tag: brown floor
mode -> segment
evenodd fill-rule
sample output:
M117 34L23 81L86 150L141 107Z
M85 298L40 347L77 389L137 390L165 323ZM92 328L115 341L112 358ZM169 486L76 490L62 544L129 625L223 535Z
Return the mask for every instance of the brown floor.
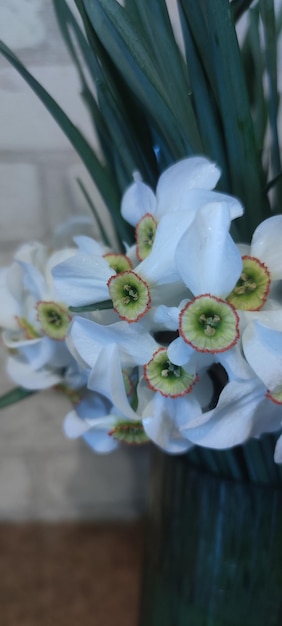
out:
M113 525L77 524L22 524L18 525L0 524L0 626L138 626L138 608L142 554L143 524L117 524Z

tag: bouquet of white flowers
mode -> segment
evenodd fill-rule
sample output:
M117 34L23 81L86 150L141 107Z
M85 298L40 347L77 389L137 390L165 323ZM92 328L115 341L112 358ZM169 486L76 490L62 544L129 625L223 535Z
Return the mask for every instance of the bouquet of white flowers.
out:
M277 82L277 46L282 17L273 0L198 0L150 0L74 0L72 11L67 0L53 0L56 17L80 78L83 101L90 112L100 144L99 156L54 100L1 41L0 50L40 98L78 152L111 215L117 239L114 245L86 188L79 182L100 232L99 240L79 234L63 248L50 250L39 242L26 243L16 252L13 264L0 272L1 305L0 322L8 355L8 372L18 386L0 399L0 408L42 389L56 387L67 393L73 406L63 422L68 438L82 437L95 452L106 453L121 445L151 442L172 456L163 458L164 485L158 488L153 519L143 619L145 626L188 624L207 626L255 626L281 623L281 547L282 379L282 214L281 164L278 133L279 97ZM192 466L219 476L196 478ZM245 24L238 41L237 32L241 17ZM263 493L254 483L268 485ZM272 485L279 485L279 493L272 491Z
M99 242L84 235L74 237L67 248L49 251L41 242L26 243L16 253L12 266L1 271L2 307L0 317L4 343L9 351L8 372L19 387L2 397L3 406L39 389L56 386L67 392L74 406L63 425L69 438L82 436L95 451L108 452L122 443L140 444L150 440L169 453L183 453L197 446L214 449L228 449L269 432L278 431L274 460L282 462L282 440L279 436L282 418L282 319L280 287L282 276L282 216L273 214L279 205L280 171L277 124L276 39L272 37L275 24L274 5L263 1L249 11L249 24L240 52L232 19L239 18L249 3L197 3L181 1L178 5L186 60L179 48L165 2L154 2L149 7L140 1L122 6L114 0L87 0L75 2L88 39L88 43L75 16L64 1L54 3L57 18L81 78L84 100L90 109L104 154L104 164L55 102L3 43L0 49L40 97L79 152L112 215L120 246L114 249L86 190L82 187L101 229ZM247 85L245 71L252 66L254 80ZM263 70L268 80L268 90L264 88ZM93 78L96 94L88 82Z

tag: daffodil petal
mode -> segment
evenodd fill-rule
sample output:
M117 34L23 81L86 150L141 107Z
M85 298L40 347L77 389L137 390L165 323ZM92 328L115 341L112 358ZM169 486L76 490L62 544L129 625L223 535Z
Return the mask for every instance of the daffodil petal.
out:
M109 299L107 280L116 273L109 266L105 259L99 256L90 256L79 253L53 268L52 272L54 279L55 286L62 300L67 304L73 306L80 306L103 301Z
M257 407L253 416L253 424L251 434L251 436L257 438L266 433L276 432L280 429L281 421L281 406L271 401L268 397L264 397Z
M88 431L83 435L83 439L92 450L97 454L107 454L112 452L120 446L119 442L109 435L107 430L102 428L100 429L96 428Z
M183 281L195 296L202 294L209 293L215 296L224 296L228 294L236 283L241 273L242 263L240 252L229 234L230 220L229 210L222 204L211 204L204 207L198 212L191 226L186 231L178 243L175 256L177 269Z
M23 282L25 289L31 293L37 300L43 299L45 294L45 281L43 276L39 270L33 265L20 261L18 262L23 269L24 273Z
M0 327L5 328L14 329L12 330L18 329L18 324L16 318L20 317L21 311L20 303L16 297L11 293L10 286L9 278L10 274L10 268L0 268L0 297L1 301L0 314Z
M276 443L274 454L274 461L277 463L282 463L282 436L281 434Z
M218 354L217 359L228 373L229 380L237 379L238 380L244 379L247 380L253 377L253 371L252 369L242 354L240 345L237 344L229 350Z
M242 340L245 357L257 375L263 382L267 389L273 390L278 386L282 384L282 331L275 330L262 325L259 321L255 321L247 326L243 334Z
M122 363L122 367L133 367L137 365L143 365L148 362L155 350L159 347L157 343L150 334L146 332L140 324L130 325L123 321L104 326L93 321L76 316L72 322L67 340L70 349L75 351L90 368L94 367L105 346L112 344L118 345L121 356Z
M188 402L182 398L175 400L169 398L165 399L159 394L155 394L151 401L147 404L143 417L143 423L144 429L149 438L158 446L165 451L172 454L182 454L191 448L191 444L181 435L177 421L177 416L181 424L184 408L184 413L187 418L187 411L191 406L193 411L199 411L199 406L192 401Z
M101 243L90 237L83 235L79 235L72 238L78 247L80 252L92 256L102 256L106 251L105 247Z
M179 275L174 261L175 253L183 233L190 225L194 217L194 212L189 212L180 211L163 216L158 225L152 249L148 257L143 260L134 270L147 280L153 283L164 284L168 284L179 280Z
M122 367L118 347L114 344L110 344L104 347L102 358L96 361L95 365L89 377L88 384L88 388L101 394L108 398L117 409L121 412L124 417L131 419L137 419L136 413L130 406L126 392L122 374Z
M77 414L75 410L71 410L65 417L63 426L64 432L67 437L71 439L76 439L80 437L89 430L90 426L86 421L80 418Z
M188 211L193 213L195 215L204 205L212 203L224 203L228 208L231 220L243 215L244 211L243 207L239 200L232 196L211 190L193 188L188 191L187 192L186 196L183 196L181 205L179 205L178 210Z
M213 163L204 157L189 157L178 162L167 169L161 176L158 182L156 193L158 206L157 209L157 215L162 215L177 210L189 210L188 202L189 192L193 188L206 189L213 189L219 180L220 174L219 168Z
M182 366L186 364L189 360L191 356L194 352L194 348L183 341L182 337L178 337L169 344L167 352L169 358L174 365Z
M141 181L136 181L126 190L123 196L121 206L121 214L126 221L134 227L146 213L150 213L154 215L156 211L156 200L155 195L150 187Z
M164 305L160 305L156 310L154 316L154 321L162 325L166 328L173 331L178 329L179 321L179 315L180 311L178 307L168 307Z
M228 383L221 393L218 403L215 409L207 412L201 417L187 424L182 430L182 434L185 434L190 441L200 446L221 449L232 447L242 443L248 439L252 432L255 412L264 395L264 387L257 378L250 381L243 382L232 381Z
M58 384L62 381L62 376L58 375L47 369L44 369L35 371L30 364L13 357L9 357L7 364L7 371L9 375L15 383L27 389L33 390L42 389L46 389Z
M282 279L282 248L281 244L282 224L282 215L277 215L269 218L261 223L254 232L251 244L251 255L257 258L265 263L269 271L270 271L272 280Z

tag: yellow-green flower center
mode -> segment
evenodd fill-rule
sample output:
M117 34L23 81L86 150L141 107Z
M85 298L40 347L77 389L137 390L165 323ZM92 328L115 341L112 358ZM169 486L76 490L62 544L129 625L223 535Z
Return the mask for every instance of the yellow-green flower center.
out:
M114 310L118 313L121 318L130 322L135 322L141 318L147 311L149 309L151 300L150 295L149 288L145 281L133 271L126 271L110 278L108 285L110 296L113 302Z
M136 252L137 256L140 261L144 260L150 253L153 245L157 228L157 223L153 216L149 213L146 213L139 222L136 227Z
M132 268L132 264L130 260L126 255L120 254L110 253L108 253L104 255L105 260L106 260L111 268L115 270L117 274L127 270L131 270Z
M37 318L40 323L42 332L50 337L50 338L58 340L62 340L65 338L71 318L71 317L67 309L63 306L55 302L50 302L42 301L37 303Z
M153 356L149 363L144 366L144 376L148 385L152 390L160 392L164 397L179 397L191 392L193 385L197 380L197 376L188 373L183 367L173 364L168 357L166 348L160 348Z
M224 300L208 294L204 294L191 301L181 310L180 315L179 331L184 341L200 352L209 352L213 353L222 352L231 348L237 341L239 337L239 318L233 306Z
M132 445L138 445L143 444L148 442L149 440L145 432L141 421L131 422L119 421L109 433L109 435L121 442Z

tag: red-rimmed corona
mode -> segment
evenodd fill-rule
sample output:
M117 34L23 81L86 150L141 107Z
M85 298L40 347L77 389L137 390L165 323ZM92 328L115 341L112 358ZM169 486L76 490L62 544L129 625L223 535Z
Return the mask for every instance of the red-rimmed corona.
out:
M269 294L271 281L270 273L266 265L261 261L255 257L246 255L242 257L243 265L242 272L240 277L232 291L228 296L227 299L236 309L251 311L258 311L263 307Z
M138 223L136 227L136 252L137 258L141 261L145 259L150 253L153 245L156 232L157 228L157 222L151 213L146 213L141 219Z
M108 263L111 268L115 270L117 274L118 274L124 271L131 270L133 266L132 265L131 260L125 255L118 253L113 253L109 252L111 253L106 253L103 257Z
M40 323L42 332L49 337L56 340L64 340L71 320L72 319L66 307L55 302L49 301L39 301L36 306L37 310L37 318Z
M234 306L230 303L220 298L208 294L204 294L194 298L181 310L179 318L179 332L184 341L197 351L211 353L219 353L228 350L234 346L239 338L239 317Z
M175 398L183 396L191 392L194 385L198 379L198 375L190 373L183 367L173 364L168 357L166 348L159 348L153 355L151 360L144 366L144 377L150 389L157 391L165 397L170 397Z
M117 312L121 319L128 321L129 323L137 321L145 315L149 309L151 304L151 298L148 284L138 275L132 271L125 271L111 277L107 283L113 304L114 310Z

